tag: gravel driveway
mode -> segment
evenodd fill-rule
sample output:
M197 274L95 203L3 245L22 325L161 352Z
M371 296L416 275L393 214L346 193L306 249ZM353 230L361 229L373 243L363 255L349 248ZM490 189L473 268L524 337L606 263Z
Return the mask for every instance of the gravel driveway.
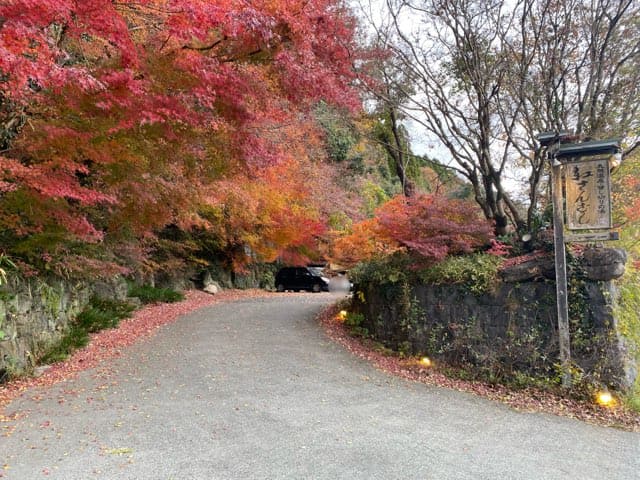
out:
M282 294L215 305L187 315L160 330L156 335L127 349L120 358L49 389L33 390L7 407L7 412L22 411L27 415L14 422L12 435L0 438L0 477L10 479L151 479L155 480L214 479L515 479L640 480L640 434L592 426L569 419L540 414L518 413L502 405L467 394L405 381L379 372L328 340L313 318L321 308L338 297L324 294Z

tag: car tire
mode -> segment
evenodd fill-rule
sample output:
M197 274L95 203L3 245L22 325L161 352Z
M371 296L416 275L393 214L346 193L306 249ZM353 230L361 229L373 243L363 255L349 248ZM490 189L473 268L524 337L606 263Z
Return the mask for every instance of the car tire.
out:
M285 290L285 288L283 284L278 284L276 288L277 291L280 292L284 292Z
M314 293L318 293L321 292L322 288L320 284L314 284L312 288L312 290Z

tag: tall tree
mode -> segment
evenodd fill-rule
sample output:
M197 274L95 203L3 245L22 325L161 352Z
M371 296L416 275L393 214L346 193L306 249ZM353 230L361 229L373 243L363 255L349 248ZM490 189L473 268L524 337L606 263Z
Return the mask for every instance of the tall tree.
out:
M353 86L352 62L358 57L353 17L338 0L235 1L231 0L53 1L8 0L0 4L0 129L0 223L4 249L12 244L14 253L47 260L56 245L104 246L111 241L128 237L139 240L151 237L167 225L212 227L202 211L223 200L211 193L223 189L216 182L233 181L234 174L256 197L261 195L253 182L266 178L283 165L296 165L292 152L313 158L313 141L304 149L294 131L308 132L305 116L320 99L347 109L358 109L360 100ZM272 217L287 217L274 205L260 205L248 213L253 222L272 226L271 233L287 223ZM315 225L317 213L313 205L291 216L303 224L305 218ZM279 195L268 194L275 204L289 196L301 204L296 185ZM294 236L273 234L274 242ZM273 244L270 253L283 246Z
M396 107L389 105L385 105L379 115L377 127L375 131L376 140L382 145L391 163L401 185L404 196L409 197L415 195L415 184L409 175L410 162L415 159L411 151L409 137L406 128L402 123L403 112Z
M415 92L405 90L404 111L424 126L427 132L445 148L451 159L450 167L468 180L473 187L475 198L487 218L494 220L497 234L504 233L510 222L521 230L531 227L538 205L545 167L542 154L535 147L535 135L541 131L570 129L580 136L600 136L619 135L625 137L629 151L637 148L638 98L640 6L631 0L572 0L565 2L550 0L485 1L473 0L386 0L385 5L391 28L378 28L377 32L399 61L397 65L412 81ZM525 167L527 204L524 208L505 184L515 167ZM403 92L402 82L396 88Z

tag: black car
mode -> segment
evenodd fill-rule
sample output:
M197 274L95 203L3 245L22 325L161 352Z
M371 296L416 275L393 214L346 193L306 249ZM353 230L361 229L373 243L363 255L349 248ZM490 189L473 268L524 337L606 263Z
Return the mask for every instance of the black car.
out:
M325 291L329 291L329 279L324 276L321 268L315 267L283 267L277 273L275 279L275 283L277 291L282 292L286 290L294 290L292 291L306 290L316 292Z

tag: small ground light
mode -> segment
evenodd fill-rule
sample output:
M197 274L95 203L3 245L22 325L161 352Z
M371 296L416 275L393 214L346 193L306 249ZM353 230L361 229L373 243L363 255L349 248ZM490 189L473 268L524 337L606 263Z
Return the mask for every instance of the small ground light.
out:
M607 391L602 391L597 393L596 400L598 404L602 406L609 407L613 406L615 402L615 400L611 394Z
M420 359L420 364L424 366L428 367L432 366L432 362L429 358L425 356Z
M338 318L341 320L345 320L348 314L349 313L345 310L341 310L338 315Z

